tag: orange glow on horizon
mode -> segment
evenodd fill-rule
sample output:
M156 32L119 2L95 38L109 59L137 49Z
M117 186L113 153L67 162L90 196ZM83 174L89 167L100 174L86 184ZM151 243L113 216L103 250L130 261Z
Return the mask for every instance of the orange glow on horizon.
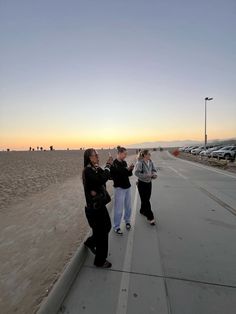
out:
M134 135L136 134L130 134L126 135L124 134L109 136L104 137L100 134L96 136L91 136L91 135L78 137L74 136L73 137L67 136L51 136L45 137L45 135L41 137L40 135L34 136L21 136L17 137L9 136L1 139L1 143L0 150L6 149L27 150L30 146L36 149L38 146L48 150L51 145L56 149L78 149L82 147L108 148L112 148L118 145L122 145L126 146L134 144L140 144L146 142L166 142L190 140L203 141L203 134L193 132L189 134L178 132L173 133L173 129L172 132L165 132L165 134L161 134L158 132L152 133L150 137L150 132ZM214 132L210 131L210 137L208 134L208 140L219 139L235 138L236 136L231 134L228 132L222 132L219 137L219 132Z

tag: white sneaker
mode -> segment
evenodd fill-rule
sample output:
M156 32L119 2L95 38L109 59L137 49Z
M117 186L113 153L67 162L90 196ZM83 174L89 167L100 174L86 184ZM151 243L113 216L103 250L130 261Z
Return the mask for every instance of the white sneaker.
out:
M150 225L154 226L156 224L154 218L153 220L149 220Z
M119 235L123 235L123 233L120 228L116 228L118 229L114 229L114 232Z

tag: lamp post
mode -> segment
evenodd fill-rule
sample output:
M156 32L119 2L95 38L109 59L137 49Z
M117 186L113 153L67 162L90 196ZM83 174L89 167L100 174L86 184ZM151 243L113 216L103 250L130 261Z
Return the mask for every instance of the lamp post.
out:
M213 98L205 97L205 129L204 140L205 144L204 147L206 151L207 139L207 101L209 101L213 100Z

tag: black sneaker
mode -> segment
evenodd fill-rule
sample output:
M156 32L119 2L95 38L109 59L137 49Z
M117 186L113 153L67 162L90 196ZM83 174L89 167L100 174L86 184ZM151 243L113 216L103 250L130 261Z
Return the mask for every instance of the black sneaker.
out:
M119 227L118 229L114 229L114 232L119 235L123 235L123 233Z
M108 261L107 260L103 263L105 264L99 265L97 265L95 264L96 267L105 268L111 268L112 266L112 264Z
M129 230L131 229L131 224L130 223L126 223L126 229Z

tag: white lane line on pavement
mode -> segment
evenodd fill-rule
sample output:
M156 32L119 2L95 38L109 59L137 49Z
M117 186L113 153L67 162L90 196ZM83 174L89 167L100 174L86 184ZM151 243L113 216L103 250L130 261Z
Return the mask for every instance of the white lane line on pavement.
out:
M126 314L127 312L128 299L129 293L129 289L130 275L132 258L133 246L134 238L134 234L136 215L138 193L137 186L135 190L135 195L132 212L131 221L132 228L129 233L126 249L123 267L123 271L120 286L120 291L117 306L116 314Z
M168 152L169 155L173 157L173 159L178 160L183 162L188 163L197 167L208 170L214 172L219 173L217 174L222 174L222 175L236 179L236 175L231 174L223 172L214 168L209 167L211 166L206 166L199 164L198 164L195 162L190 161L183 159L174 157Z
M177 170L170 166L168 166L168 168L175 172L175 173L186 180L187 180L189 179Z

